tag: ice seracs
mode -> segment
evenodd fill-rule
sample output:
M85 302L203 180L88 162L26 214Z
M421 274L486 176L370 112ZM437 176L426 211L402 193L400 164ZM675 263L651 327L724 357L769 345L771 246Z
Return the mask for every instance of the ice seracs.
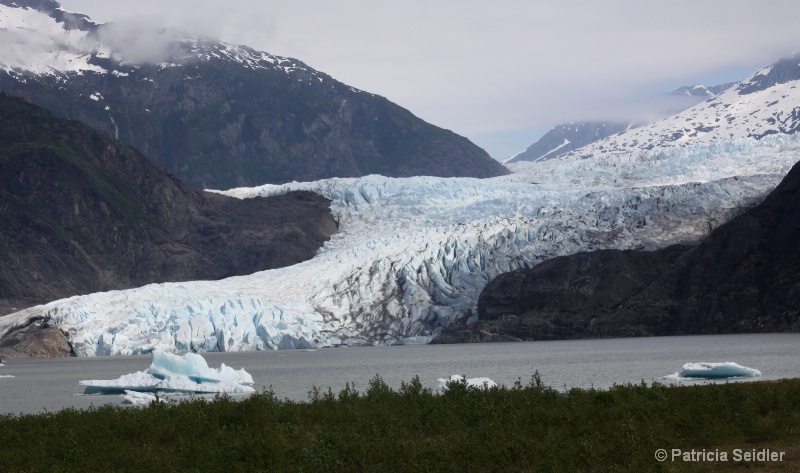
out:
M695 363L685 363L681 371L664 377L667 380L694 379L716 379L761 377L761 371L740 365L734 362L697 362Z
M491 180L420 177L403 179L369 176L231 190L224 193L241 198L307 189L328 197L341 230L311 260L289 267L216 281L153 284L139 288L69 298L0 318L0 335L41 316L67 333L78 356L140 354L159 349L172 352L231 351L396 343L400 340L425 341L452 322L468 320L473 315L479 293L490 279L503 272L534 265L555 256L596 249L653 249L680 242L693 242L763 198L800 158L800 135L774 135L758 140L747 138L680 148L600 156L592 160L552 161L511 165L516 173Z
M217 369L210 368L204 358L200 354L191 353L176 355L156 350L152 355L151 367L147 370L125 375L113 380L83 380L78 383L86 388L84 394L127 394L126 398L132 403L145 400L147 396L133 395L128 392L146 393L161 392L206 393L250 393L254 391L252 376L243 369L235 370L223 364Z

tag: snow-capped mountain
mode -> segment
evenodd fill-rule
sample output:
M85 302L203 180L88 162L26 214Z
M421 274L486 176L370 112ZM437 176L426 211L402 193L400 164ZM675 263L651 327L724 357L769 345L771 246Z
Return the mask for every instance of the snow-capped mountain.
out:
M642 152L648 150L689 146L704 143L751 138L758 139L771 134L792 134L800 129L800 55L783 59L757 72L737 85L678 114L657 122L632 129L627 132L603 139L577 150L565 154L558 158L567 160L577 158L588 159L600 155Z
M630 128L638 127L643 125L643 121L594 121L586 122L568 123L557 125L525 150L502 161L503 164L527 161L541 161L555 158L599 140L624 131ZM703 100L712 98L737 84L733 83L728 83L709 87L700 84L681 87L659 97L658 106L654 103L652 113L665 117L679 112ZM670 99L672 96L678 100Z
M607 121L609 122L591 122L567 123L558 125L549 131L525 150L502 161L503 164L527 161L542 161L555 158L570 151L574 150L598 140L626 130L632 124L626 123Z
M0 90L23 97L64 117L80 120L140 149L194 187L217 188L376 174L398 177L420 175L488 177L506 174L505 168L464 137L429 124L387 99L345 85L300 61L210 39L161 29L136 29L123 24L96 25L83 15L64 12L54 0L0 0L0 35L4 46L0 52Z
M690 86L684 86L670 92L668 95L677 96L683 96L698 97L701 99L709 99L714 97L736 85L738 85L734 82L712 86L706 86L701 84L697 84Z

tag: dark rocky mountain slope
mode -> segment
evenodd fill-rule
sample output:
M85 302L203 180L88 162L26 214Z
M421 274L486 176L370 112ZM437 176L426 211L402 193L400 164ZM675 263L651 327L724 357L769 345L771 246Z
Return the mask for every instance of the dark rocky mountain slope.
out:
M438 339L437 343L561 339L606 337L800 331L800 164L797 164L763 203L717 229L697 247L676 246L653 252L607 250L555 258L534 267L500 275L485 287L478 301L478 322L472 325L448 327Z
M16 54L14 64L0 64L0 90L24 97L64 117L79 120L141 150L195 188L227 189L234 187L377 174L393 177L424 175L448 177L490 177L505 174L506 169L468 139L427 123L403 108L382 97L352 88L294 59L275 56L243 46L236 46L205 38L163 35L160 54L152 57L131 57L118 42L114 42L114 25L95 25L87 19L66 21L57 3L50 0L0 0L0 8L26 8L40 11L54 21L53 28L80 32L84 39L72 43L48 45L54 35L34 38L54 50L53 54L74 54L76 59L62 67L46 53L35 51L39 62L19 60Z
M289 265L309 259L337 228L326 199L310 192L295 192L284 196L241 200L191 189L164 169L151 163L142 153L78 122L61 119L26 101L0 93L0 305L5 313L31 305L78 294L132 287L157 282L224 278Z

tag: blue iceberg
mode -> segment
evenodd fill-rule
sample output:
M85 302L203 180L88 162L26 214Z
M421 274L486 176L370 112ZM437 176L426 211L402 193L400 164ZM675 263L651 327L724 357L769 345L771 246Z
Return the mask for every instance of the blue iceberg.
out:
M700 362L698 363L688 363L684 364L682 371L664 377L664 379L670 380L691 379L717 379L740 378L760 377L762 373L758 370L743 366L733 362Z
M84 394L121 394L129 391L142 393L163 392L194 393L249 393L254 392L252 376L243 369L235 370L222 363L219 369L210 368L205 360L201 355L190 353L183 355L176 355L161 351L155 351L152 355L151 367L147 370L125 375L113 380L83 380L78 383L85 387Z

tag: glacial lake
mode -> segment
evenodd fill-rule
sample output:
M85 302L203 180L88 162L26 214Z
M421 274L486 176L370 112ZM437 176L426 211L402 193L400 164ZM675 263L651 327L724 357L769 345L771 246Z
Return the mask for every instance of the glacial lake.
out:
M518 378L526 384L537 369L544 383L560 390L567 388L607 388L615 384L659 381L662 377L678 371L688 362L733 362L762 371L761 381L800 377L800 334L748 334L534 342L346 348L202 354L213 368L223 363L236 369L244 368L253 376L257 389L271 388L280 399L307 400L312 386L337 392L351 381L359 391L365 390L370 379L377 373L394 389L417 374L425 386L437 389L437 379L460 373L469 377L488 377L500 384L511 386ZM121 404L121 396L82 395L83 389L77 382L88 379L110 379L149 368L150 355L140 356L53 359L25 359L7 360L0 368L0 413L34 413L59 410L66 407L87 408L92 405ZM710 381L683 381L678 384L696 384Z

